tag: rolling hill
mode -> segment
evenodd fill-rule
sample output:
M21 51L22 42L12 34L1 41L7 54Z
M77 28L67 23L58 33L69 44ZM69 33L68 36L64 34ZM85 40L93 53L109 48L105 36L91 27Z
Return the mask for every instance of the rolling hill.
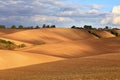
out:
M48 29L46 28L44 29L37 29L16 31L12 30L9 32L5 31L5 30L0 32L0 38L3 39L11 41L17 44L21 44L22 43L26 45L26 48L18 49L12 51L6 50L0 50L0 79L3 80L82 80L107 80L105 79L111 80L120 79L119 75L120 75L120 46L120 37L115 37L114 35L107 31L97 30L94 32L98 35L102 37L100 38L88 32L88 30L74 29L56 28L52 28Z
M26 66L30 65L43 63L50 62L58 60L63 60L63 58L61 58L50 56L40 54L36 54L24 52L15 51L1 50L0 51L0 70L12 68Z
M82 80L80 79L85 80L102 80L107 79L111 80L118 79L118 80L120 79L119 75L120 75L120 57L120 53L108 53L110 54L105 54L101 55L93 56L78 58L71 59L58 61L35 65L23 67L20 68L10 69L0 71L0 78L6 80L13 80L11 79L20 80L52 80Z
M30 48L23 50L24 51L41 54L42 51L42 55L43 54L54 56L57 56L67 58L77 58L85 56L89 56L96 55L111 53L115 52L120 51L118 48L119 46L120 48L120 38L111 38L107 39L108 38L104 39L97 39L85 40L81 40L71 41L58 43L50 44L40 45Z
M56 29L58 28L54 29L54 28L52 29L42 29L28 30L15 33L6 35L4 36L3 37L16 40L24 42L26 42L34 44L38 44L51 43L56 43L66 41L78 40L87 39L93 39L96 37L90 34L86 31L85 30L73 29L58 29L60 28Z
M103 30L91 30L93 33L97 35L101 38L111 38L116 36L107 31Z

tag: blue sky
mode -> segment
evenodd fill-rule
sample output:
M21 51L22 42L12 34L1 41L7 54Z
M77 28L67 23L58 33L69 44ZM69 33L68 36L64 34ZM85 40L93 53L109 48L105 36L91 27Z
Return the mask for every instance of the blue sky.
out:
M107 26L114 27L119 27L120 25L120 1L118 0L0 0L0 24L3 24L9 27L12 25L14 25L35 26L37 25L42 26L43 24L47 24L50 25L54 24L59 27L70 27L73 25L81 27L88 24L88 25L92 25L94 27L103 27L107 25Z
M77 2L81 4L95 4L102 5L111 6L115 6L120 4L120 1L118 0L67 0L70 2Z

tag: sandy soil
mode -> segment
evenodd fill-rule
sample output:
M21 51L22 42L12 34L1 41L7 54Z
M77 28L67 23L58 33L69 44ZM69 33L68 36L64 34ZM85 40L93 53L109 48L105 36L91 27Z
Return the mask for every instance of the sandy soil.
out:
M99 30L95 30L94 32L102 38L111 38L116 36L107 31Z
M96 37L90 34L86 31L85 30L71 29L66 29L62 28L64 29L44 29L30 30L19 32L11 34L10 34L3 36L3 37L16 40L24 42L27 42L35 44L50 43L56 43L66 41L80 40L87 39L92 39Z
M120 35L120 30L115 30L119 35Z
M29 52L33 53L32 52L36 53L41 54L40 52L42 52L42 54L44 54L48 55L61 57L68 58L76 58L86 56L98 55L102 54L115 52L120 51L118 48L119 46L120 48L119 42L120 44L120 38L110 38L108 39L102 39L86 40L80 40L76 41L64 42L51 44L47 44L39 46L39 45L34 47L23 50L24 51Z
M26 44L27 47L22 49L18 49L13 51L4 50L0 50L0 78L4 80L4 79L9 80L10 77L17 78L14 76L16 73L17 77L22 77L20 76L25 75L27 78L31 75L36 76L37 78L41 77L37 75L42 75L42 74L46 75L50 75L49 77L61 73L59 74L63 75L62 72L69 76L66 72L73 73L72 75L74 75L75 71L77 72L78 70L78 75L83 74L84 74L85 71L94 75L94 72L99 73L98 69L102 70L105 66L105 71L104 71L100 73L108 72L106 71L107 69L109 73L111 69L115 70L112 72L116 72L119 71L120 63L119 65L120 57L120 37L116 37L110 33L106 31L96 31L98 35L102 37L102 39L97 38L93 35L84 30L74 29L63 29L57 28L55 29L35 29L31 30L13 31L8 32L2 31L0 33L1 39L9 40L14 42L17 44ZM14 74L9 75L7 74L12 73ZM23 79L23 80L27 80L28 79ZM36 79L34 80L38 80L40 79ZM91 68L90 69L90 70L87 69ZM53 73L55 74L50 74Z
M36 54L24 52L14 51L0 50L0 70L11 68L19 67L26 66L30 65L43 63L55 61L59 60L63 60L63 58L61 58L50 56L40 54Z

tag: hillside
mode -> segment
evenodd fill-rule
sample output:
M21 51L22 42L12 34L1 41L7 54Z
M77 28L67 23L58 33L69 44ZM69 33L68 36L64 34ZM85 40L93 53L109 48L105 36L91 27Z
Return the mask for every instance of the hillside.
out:
M73 58L85 56L97 55L114 52L120 51L118 48L119 46L120 48L120 39L118 36L117 38L113 38L99 39L83 40L70 41L66 42L57 43L51 44L38 45L34 47L23 50L24 51L41 54L42 51L42 55L43 54L54 56L57 56L67 58Z
M24 67L14 69L4 70L0 71L0 78L2 79L9 80L13 79L17 80L21 79L22 80L32 80L30 79L39 80L54 80L52 79L59 80L81 80L79 79L86 80L94 80L92 79L98 80L102 80L107 79L111 80L118 79L118 80L120 79L119 75L120 75L120 57L120 53L108 53L110 54L106 54L94 56L79 58L77 58L65 60L53 62L42 64L40 64Z
M107 31L103 30L91 30L91 32L92 32L101 38L111 38L116 36Z
M61 58L50 56L40 54L36 54L24 52L16 51L1 50L0 51L0 70L12 68L26 66L36 64L45 63L59 60L63 60L63 58Z
M17 32L24 31L26 29L0 29L0 33L9 34Z
M56 29L52 28L54 29L38 29L23 31L11 34L10 34L3 36L3 37L16 40L24 42L26 42L34 44L38 44L51 43L56 43L66 41L78 40L89 39L93 39L96 37L90 34L86 31L85 30L73 29L63 29L65 28L61 29L57 28Z
M120 34L120 30L115 30L118 34L119 36Z
M95 32L98 36L102 36L99 38L95 35L91 33L88 32L88 30L75 29L55 28L48 28L43 29L34 29L30 30L14 31L10 33L4 32L6 34L1 34L0 38L4 40L12 41L16 44L24 44L27 46L24 48L12 50L0 50L0 79L7 80L14 80L12 79L19 80L82 80L80 79L87 80L106 80L106 76L109 80L119 79L118 80L120 79L119 74L120 76L120 63L119 65L120 59L120 48L119 50L120 44L120 37L115 37L114 35L107 31L97 30Z

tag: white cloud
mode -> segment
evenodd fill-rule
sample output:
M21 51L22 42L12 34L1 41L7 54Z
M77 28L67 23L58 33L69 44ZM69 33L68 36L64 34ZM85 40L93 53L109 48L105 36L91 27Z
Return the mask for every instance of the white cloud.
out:
M113 18L113 22L112 20L113 24L120 24L120 16L116 16L114 17Z
M115 14L120 14L120 6L117 6L113 7L112 13Z
M0 21L4 21L8 19L6 18L0 18Z
M104 14L99 11L101 8L101 6L93 4L94 5L78 5L77 3L73 3L69 2L66 0L5 0L1 0L0 3L0 19L1 23L3 23L7 25L13 25L13 24L17 25L21 24L29 26L32 24L33 25L41 25L46 23L57 24L55 25L61 26L65 25L66 26L70 24L81 24L91 23L91 24L97 21L97 23L99 19L96 18L103 18Z
M100 12L99 11L95 9L91 9L93 10L89 10L88 13L92 14L96 14Z
M63 22L61 23L66 22L73 22L74 20L70 18L66 17L62 17L50 16L38 15L34 15L36 16L32 16L31 19L33 21L37 23L42 22L54 22L52 21L57 22Z
M98 10L102 8L102 6L94 4L89 5L93 8L91 9L95 9Z
M101 21L102 24L107 24L120 25L120 6L117 6L113 7L113 8L111 13L107 14L106 18ZM108 15L109 15L109 16L108 17Z

